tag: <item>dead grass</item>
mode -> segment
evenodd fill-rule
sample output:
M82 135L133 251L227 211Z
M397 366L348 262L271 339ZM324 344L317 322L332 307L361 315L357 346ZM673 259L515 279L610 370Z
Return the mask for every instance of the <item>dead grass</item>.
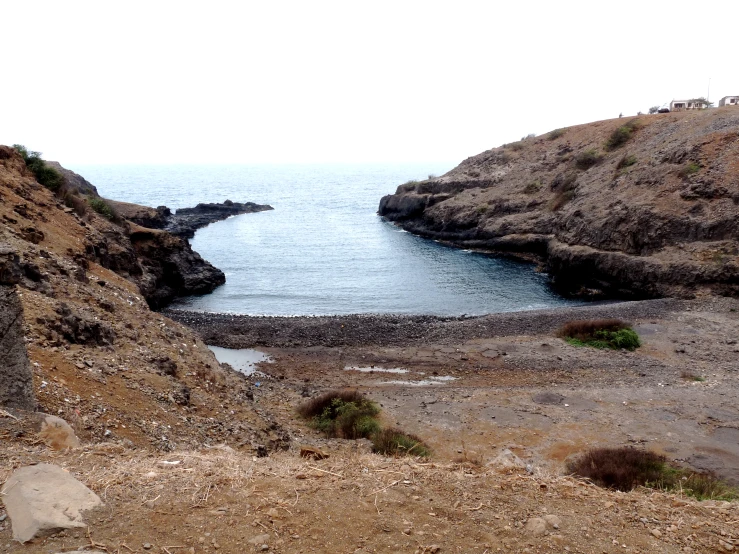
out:
M565 323L558 331L557 336L562 337L574 338L581 340L588 340L597 330L616 331L630 327L627 323L618 319L597 319L595 320L575 320Z
M627 447L618 448L597 448L589 450L574 460L566 465L568 473L591 479L596 485L621 491L630 491L639 486L659 482L663 476L666 458L653 452Z

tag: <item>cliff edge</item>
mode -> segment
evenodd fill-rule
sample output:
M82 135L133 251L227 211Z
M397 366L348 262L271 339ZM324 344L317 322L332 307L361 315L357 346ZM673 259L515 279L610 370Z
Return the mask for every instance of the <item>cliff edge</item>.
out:
M537 260L551 276L554 286L566 294L595 297L643 298L669 296L689 297L701 292L737 296L739 286L739 110L730 107L694 112L671 113L610 120L562 129L495 148L468 159L442 177L400 185L395 193L381 198L378 214L411 232L462 247Z

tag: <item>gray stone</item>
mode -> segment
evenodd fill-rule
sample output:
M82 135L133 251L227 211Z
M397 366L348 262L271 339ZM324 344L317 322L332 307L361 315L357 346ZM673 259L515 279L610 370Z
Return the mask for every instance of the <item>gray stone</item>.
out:
M537 537L544 535L547 530L547 524L545 520L541 518L529 518L525 526L525 530L529 535Z
M526 464L514 453L508 449L504 449L491 461L485 465L504 469L519 468L525 468Z
M1 496L12 524L13 538L23 543L37 537L44 537L65 529L86 527L82 517L83 512L103 504L98 496L61 467L49 464L38 464L17 469L5 483Z
M267 542L270 538L270 534L261 534L254 537L248 540L248 544L258 545L262 546L261 545Z
M14 287L0 284L0 406L29 410L34 410L36 403L32 380L32 372L27 353L23 330L23 314L21 304Z

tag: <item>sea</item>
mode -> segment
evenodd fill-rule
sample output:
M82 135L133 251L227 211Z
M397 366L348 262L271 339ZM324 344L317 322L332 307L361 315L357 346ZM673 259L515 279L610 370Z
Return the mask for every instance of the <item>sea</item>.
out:
M417 314L456 316L548 308L572 303L552 292L545 274L536 272L532 265L450 247L410 234L376 215L380 198L408 180L443 174L455 165L451 163L411 163L403 164L107 165L69 167L95 185L103 197L150 206L166 205L174 210L204 202L253 202L272 205L275 210L232 217L196 231L191 247L226 274L226 284L207 295L178 299L173 308L212 312L285 316L372 313Z

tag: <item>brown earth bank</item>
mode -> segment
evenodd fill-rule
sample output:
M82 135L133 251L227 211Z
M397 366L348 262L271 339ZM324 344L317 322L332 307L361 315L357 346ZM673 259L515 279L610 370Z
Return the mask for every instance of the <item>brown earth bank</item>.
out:
M27 405L0 409L0 483L16 468L46 462L63 467L98 494L105 505L85 515L89 529L66 531L23 544L12 541L11 521L0 507L0 552L58 553L82 549L112 553L291 552L730 552L738 542L739 502L697 501L681 493L641 488L625 494L606 490L565 473L564 461L594 445L626 445L658 451L691 469L711 470L732 483L739 479L739 409L737 403L739 300L716 297L582 306L570 310L463 318L356 316L344 318L248 318L153 312L143 293L147 268L139 274L109 262L130 255L129 264L141 263L131 233L167 233L109 220L90 210L80 214L38 183L11 149L0 148L0 301L15 329L5 334L20 369L28 373L37 410L63 418L71 425L81 444L39 429L43 417ZM295 414L297 405L308 397L342 386L356 388L381 404L381 421L418 435L432 447L432 458L394 458L371 453L367 442L325 438ZM554 335L565 320L608 316L631 320L644 345L633 353L574 347ZM273 358L248 377L218 363L205 342L234 347L258 346ZM329 455L325 460L301 459L302 446L313 446ZM188 328L167 315L194 325Z
M603 121L558 130L492 149L467 159L443 176L399 186L395 194L382 198L378 213L411 232L462 247L538 260L552 278L554 285L567 294L597 297L641 298L675 296L687 297L706 289L717 294L737 295L739 287L739 110L729 107L709 110L652 115Z

